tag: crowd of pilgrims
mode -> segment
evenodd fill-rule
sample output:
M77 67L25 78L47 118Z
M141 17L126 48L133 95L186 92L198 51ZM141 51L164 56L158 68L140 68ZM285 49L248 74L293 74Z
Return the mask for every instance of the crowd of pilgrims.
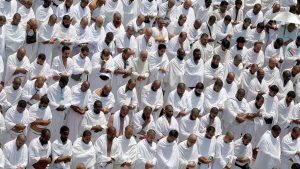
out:
M300 32L297 24L277 22L271 18L282 12L289 12L299 16L300 10L300 1L293 0L102 0L0 0L0 169L176 169L300 169Z

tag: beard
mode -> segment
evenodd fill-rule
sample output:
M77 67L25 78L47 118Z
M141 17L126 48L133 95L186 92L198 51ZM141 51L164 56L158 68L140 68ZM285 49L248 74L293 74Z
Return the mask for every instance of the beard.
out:
M62 23L62 24L65 28L69 28L70 26L70 24L68 24Z

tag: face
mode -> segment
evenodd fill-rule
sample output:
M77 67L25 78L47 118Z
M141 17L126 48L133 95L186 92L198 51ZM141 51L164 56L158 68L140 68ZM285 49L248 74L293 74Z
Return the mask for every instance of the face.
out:
M167 139L168 142L171 143L175 141L176 139L176 138L172 136L168 136Z
M224 142L227 143L229 143L233 141L234 137L233 135L226 135L224 138Z
M280 130L278 131L272 131L272 134L274 138L276 138L280 135L281 131Z
M242 101L245 95L245 93L243 92L237 92L236 97L239 101Z
M128 30L125 32L127 32L127 36L130 37L134 34L134 29L131 27L126 29Z
M28 1L23 5L28 9L32 7L32 2L31 1Z
M151 143L155 141L155 135L153 134L148 134L146 137L147 142L150 144L153 144Z
M196 142L197 140L192 138L188 138L187 143L187 144L189 147L193 146Z
M59 85L62 89L63 88L69 83L63 81L59 81Z
M199 60L201 59L201 52L199 51L197 52L195 52L194 55L194 60L198 61Z
M81 57L84 58L88 56L89 54L89 52L87 51L82 51L81 54L82 54Z
M116 136L116 132L117 131L113 130L112 131L107 133L107 136L108 140L113 140Z
M87 135L82 137L82 141L86 144L90 144L89 143L91 140L91 135Z
M13 24L14 25L18 25L20 23L21 19L20 17L13 17L12 25Z
M50 6L51 4L51 0L44 0L44 5L46 8Z
M203 92L203 89L199 88L195 88L195 93L200 94Z
M6 22L6 20L0 20L0 27L2 27Z
M140 56L141 60L144 62L147 60L148 56L147 54L142 54L144 55Z
M17 148L21 148L26 142L26 139L16 139L16 144Z
M15 90L19 89L19 88L21 85L21 81L19 80L14 80L13 83L13 89Z
M187 18L185 17L181 17L178 22L180 26L181 24L181 26L186 22Z
M165 25L165 21L162 19L160 19L158 23L158 27L161 28L163 28Z
M220 59L218 58L214 58L213 57L212 62L214 65L219 65L220 61Z
M89 83L82 83L81 87L81 91L84 92L86 92L89 88L90 87Z
M271 97L275 97L277 93L277 92L270 90L269 89L269 94Z
M215 119L216 116L217 118L218 112L210 112L209 118L210 116L211 119Z
M136 83L134 82L132 82L128 84L128 88L129 90L133 90L136 86Z
M163 49L158 50L158 55L161 56L166 52L166 49L162 48Z
M70 26L71 22L71 20L69 19L63 19L62 24L67 28Z
M60 137L63 142L67 141L69 135L69 131L65 131L60 134L61 136Z
M287 96L286 98L286 102L289 104L290 103L295 99L292 97Z
M120 112L120 116L124 118L126 115L127 117L127 115L129 111L129 109L124 107L122 107Z
M262 71L257 71L257 78L259 79L263 79L264 77L264 72Z
M220 92L220 91L222 88L222 86L218 85L214 85L213 90L216 92Z
M165 110L165 113L168 118L171 118L173 115L173 108L169 107L168 106Z
M17 111L20 113L24 113L22 112L26 109L18 106L17 105Z
M183 87L178 87L177 90L178 95L182 96L185 92L185 88Z
M84 8L88 5L88 1L86 0L81 0L80 5L83 9Z
M101 109L102 109L102 105L100 104L95 104L94 107L94 112L96 113L100 113Z
M223 13L226 11L228 6L227 5L223 5L221 6L220 7L220 11Z
M257 106L260 107L263 105L264 101L263 99L259 99L261 100L257 100L256 103Z
M131 138L133 134L133 130L131 128L126 130L125 131L125 136L128 140L129 139Z
M297 139L300 135L300 130L293 131L292 129L291 135L292 135L294 139Z
M40 102L39 104L39 108L42 110L44 110L49 106L47 105L49 104L45 103Z
M242 59L240 58L235 58L233 62L234 62L234 65L239 65L242 61Z
M203 45L206 45L208 42L208 38L209 40L208 35L207 37L206 35L202 37L201 40L200 40Z
M252 140L248 139L243 138L242 141L245 146L247 146L251 141Z
M49 139L50 141L51 135L49 132L43 137L41 137L41 142L44 144L48 143Z
M41 59L37 59L37 64L42 65L44 64L45 60Z
M65 59L66 59L70 56L71 52L71 50L65 50L62 54L62 58Z
M192 112L190 116L191 121L192 120L196 120L199 116L199 112Z
M205 133L207 134L205 135L207 139L208 138L210 139L215 135L215 131L210 131Z
M148 119L149 119L151 115L152 112L150 110L146 109L145 108L143 112L147 120Z

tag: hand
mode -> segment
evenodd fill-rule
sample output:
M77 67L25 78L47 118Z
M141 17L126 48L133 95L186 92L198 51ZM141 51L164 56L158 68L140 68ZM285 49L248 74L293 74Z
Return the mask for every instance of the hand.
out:
M145 169L149 169L154 167L154 164L151 162L146 162L145 167Z
M193 168L197 165L196 164L194 161L190 161L189 163L188 161L187 168Z
M65 156L64 161L64 163L70 162L72 158L70 157L72 156Z
M64 105L61 105L55 109L58 111L64 111L66 108L65 109Z
M57 38L51 38L49 42L50 44L54 44L57 40Z
M262 117L262 112L258 111L256 114L257 117Z
M89 74L89 71L88 70L84 70L83 74L84 73L85 74Z
M179 112L178 116L176 117L182 117L186 115L186 113L184 112Z
M32 96L31 99L38 100L42 99L41 98L41 96L37 94L36 94Z
M299 150L296 154L300 157L300 152Z
M15 128L18 130L23 130L27 127L23 124L19 123L20 124L15 125Z
M93 132L100 132L104 129L99 125L95 125L97 126L93 126L92 129L93 130L95 131Z
M162 73L166 73L166 70L162 67L158 70L161 71Z

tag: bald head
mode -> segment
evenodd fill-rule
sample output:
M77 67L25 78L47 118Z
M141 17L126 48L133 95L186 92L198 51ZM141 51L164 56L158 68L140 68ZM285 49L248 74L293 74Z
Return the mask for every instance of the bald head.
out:
M273 70L275 68L277 64L277 60L273 57L272 56L269 60L269 68Z
M197 136L194 134L192 134L188 137L187 142L187 146L189 147L193 146L196 142L197 140Z
M17 149L19 149L26 143L27 139L25 135L24 134L20 134L17 136L16 143Z
M157 91L161 86L161 81L160 80L157 80L153 81L153 82L151 86L151 88L153 91Z
M234 133L232 131L228 131L224 137L224 141L225 143L229 143L233 141L234 137Z
M44 84L45 81L43 77L38 77L35 82L36 89L37 88L42 88Z
M102 27L104 20L102 16L97 16L95 21L95 25L98 27Z
M30 19L27 23L30 29L37 29L38 27L38 21L36 19L32 18L33 19Z
M76 165L76 169L87 169L83 163L80 163Z
M80 22L81 27L84 29L88 26L89 22L89 20L86 16L82 18Z
M25 48L19 48L17 52L17 57L19 61L23 60L24 56L25 58L26 52Z
M228 84L232 84L232 82L233 82L235 78L235 74L233 72L229 72L227 75L226 81Z

